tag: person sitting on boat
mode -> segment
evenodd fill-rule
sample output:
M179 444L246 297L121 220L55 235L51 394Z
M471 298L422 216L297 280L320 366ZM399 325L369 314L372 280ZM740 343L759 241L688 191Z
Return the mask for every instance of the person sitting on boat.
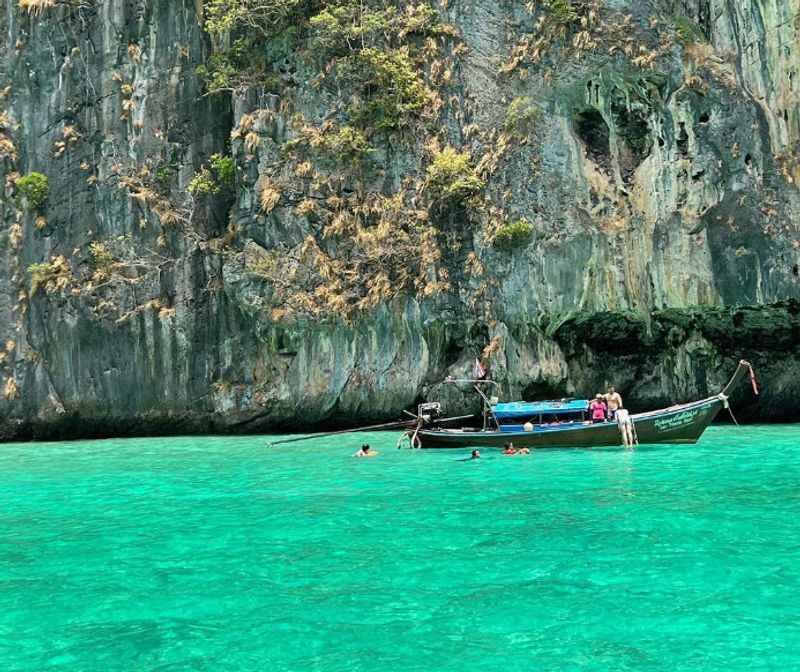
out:
M512 443L507 443L504 447L503 454L506 455L512 456L516 454L517 452Z
M613 421L616 417L616 412L623 407L621 395L617 392L613 386L609 386L604 397L608 407L607 413L609 421Z
M371 450L369 444L363 444L357 452L353 454L353 457L365 458L368 457L374 457L380 454L376 451Z
M593 423L600 423L606 421L607 407L603 396L599 392L589 406L589 409L591 417Z

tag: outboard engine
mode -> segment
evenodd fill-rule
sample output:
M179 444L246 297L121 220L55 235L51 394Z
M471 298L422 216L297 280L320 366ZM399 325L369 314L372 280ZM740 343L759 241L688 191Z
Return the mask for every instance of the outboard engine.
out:
M440 402L426 402L418 405L418 411L417 416L427 423L441 416L442 412L442 406Z

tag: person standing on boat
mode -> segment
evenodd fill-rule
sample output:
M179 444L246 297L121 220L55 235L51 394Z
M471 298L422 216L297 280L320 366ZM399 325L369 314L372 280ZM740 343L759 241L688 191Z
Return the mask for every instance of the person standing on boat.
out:
M611 421L615 420L617 411L623 407L623 402L620 394L615 389L613 386L609 386L604 397L608 407L608 419Z
M593 401L589 404L589 409L591 417L593 423L599 423L607 421L606 415L607 413L607 406L603 396L598 393Z

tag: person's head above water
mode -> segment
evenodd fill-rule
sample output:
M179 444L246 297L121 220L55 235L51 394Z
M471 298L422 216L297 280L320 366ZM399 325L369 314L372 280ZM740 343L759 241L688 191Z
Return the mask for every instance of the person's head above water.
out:
M472 458L475 459L480 458L480 453L478 449L473 449L471 455Z
M361 449L362 452L366 453L370 451L370 447L369 444L362 444Z

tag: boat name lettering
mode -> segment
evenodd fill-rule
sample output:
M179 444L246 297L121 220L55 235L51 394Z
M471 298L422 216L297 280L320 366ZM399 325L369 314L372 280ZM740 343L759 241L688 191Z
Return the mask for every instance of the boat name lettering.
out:
M693 410L685 411L673 416L667 418L657 419L654 424L657 430L661 432L670 430L678 427L682 427L693 423L699 412L699 408Z

